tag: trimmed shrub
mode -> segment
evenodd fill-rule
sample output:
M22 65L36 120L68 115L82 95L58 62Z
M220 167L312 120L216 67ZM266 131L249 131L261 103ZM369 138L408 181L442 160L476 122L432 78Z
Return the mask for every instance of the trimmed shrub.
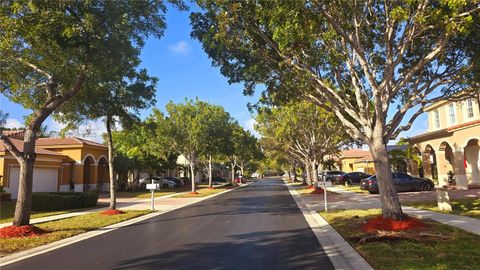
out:
M98 194L91 192L84 192L80 193L72 192L33 192L32 195L32 210L37 211L56 211L61 210L82 208L93 207L97 205L98 198Z
M215 176L216 177L212 177L212 181L217 182L226 182L226 179L221 177Z
M11 194L6 192L1 192L0 195L0 201L10 201L11 199Z

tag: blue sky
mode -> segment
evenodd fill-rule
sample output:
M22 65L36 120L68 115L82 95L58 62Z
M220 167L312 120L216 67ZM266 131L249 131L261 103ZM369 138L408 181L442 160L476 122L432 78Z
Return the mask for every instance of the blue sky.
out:
M156 107L164 110L165 105L171 100L175 102L182 102L186 97L192 99L197 97L201 100L223 106L245 128L252 129L254 121L246 106L248 102L253 103L257 101L258 95L247 97L242 94L243 85L229 85L226 78L220 74L219 69L211 66L211 61L203 51L199 42L190 38L191 28L189 24L189 12L181 12L175 9L170 9L166 16L168 26L162 39L148 39L141 55L142 67L146 68L150 74L159 78L156 97L157 101ZM0 94L0 109L9 113L10 117L7 121L7 127L17 127L22 126L24 116L28 115L29 111L17 104L11 102ZM426 130L426 116L418 118L412 129L400 136L409 136L421 133ZM105 129L100 121L93 121L87 124L80 129L91 128L94 134L90 139L100 140L100 135ZM62 126L49 119L45 123L49 130L59 130ZM143 119L150 114L150 110L141 112L141 118Z

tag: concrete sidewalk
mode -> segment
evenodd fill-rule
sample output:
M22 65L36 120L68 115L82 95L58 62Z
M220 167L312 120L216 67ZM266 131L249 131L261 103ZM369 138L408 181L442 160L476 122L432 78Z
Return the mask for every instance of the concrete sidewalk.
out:
M373 269L364 258L360 256L356 250L346 242L342 236L324 219L318 214L318 209L305 199L312 196L306 195L299 195L295 189L296 188L286 184L297 205L303 213L304 216L318 240L325 252L336 269L367 270ZM320 197L316 195L312 195L316 198Z
M201 200L206 197L184 198L171 198L174 196L188 192L182 192L170 194L158 197L155 198L155 210L162 212L169 211ZM117 198L117 209L124 210L150 210L150 198L145 199L133 198ZM106 210L109 208L107 207L101 207L97 208L57 215L48 216L40 218L31 219L29 224L34 224L58 220L78 216ZM0 228L11 226L13 222L1 223ZM109 199L104 197L99 199L99 203L108 203ZM224 185L214 186L217 187L221 187Z
M381 206L378 195L363 194L347 191L339 187L331 187L327 190L338 193L338 195L333 195L332 202L328 201L328 208L333 210L348 209L362 209L381 208ZM407 214L419 218L428 218L444 224L462 229L475 234L480 235L480 220L464 216L442 213L419 209L412 207L402 206L403 211ZM306 196L307 204L319 211L324 209L323 196L318 197Z

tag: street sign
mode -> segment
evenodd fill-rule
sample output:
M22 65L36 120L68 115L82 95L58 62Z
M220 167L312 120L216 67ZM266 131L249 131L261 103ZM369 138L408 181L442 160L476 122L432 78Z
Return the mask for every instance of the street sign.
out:
M155 189L159 189L159 184L147 184L146 187L146 189L155 190Z
M318 187L322 188L327 187L332 187L332 182L330 181L320 182L319 180L318 185Z

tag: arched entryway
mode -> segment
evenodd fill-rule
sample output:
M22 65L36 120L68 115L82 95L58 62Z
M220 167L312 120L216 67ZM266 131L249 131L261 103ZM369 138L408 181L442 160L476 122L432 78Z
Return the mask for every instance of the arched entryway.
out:
M437 162L436 153L434 149L431 145L427 145L423 154L424 173L426 178L430 178L433 180L438 180Z
M107 159L105 157L101 157L98 161L97 170L97 185L99 190L108 190L109 176L109 171Z
M409 157L409 162L408 167L409 165L408 172L414 176L424 177L423 161L422 156L420 149L416 146L414 146L411 150L410 149L411 153Z
M83 191L89 191L90 189L90 185L93 181L95 160L94 160L92 156L86 156L83 163Z
M455 174L455 163L453 150L451 146L448 141L443 141L440 145L438 151L438 161L437 159L438 165L438 176L439 184L443 185L454 184L447 181Z
M480 184L480 163L479 159L480 153L480 143L479 139L470 139L467 143L464 149L465 161L465 167L467 178L468 184L476 184L474 185Z

